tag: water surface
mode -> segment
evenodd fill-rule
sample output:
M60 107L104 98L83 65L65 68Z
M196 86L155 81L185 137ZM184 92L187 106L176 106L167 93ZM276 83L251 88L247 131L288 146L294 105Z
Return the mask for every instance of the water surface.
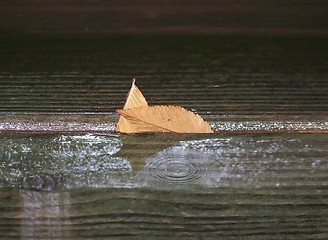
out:
M0 69L0 239L177 239L237 239L326 239L328 235L328 206L327 101L327 36L323 34L314 35L280 34L259 35L185 34L1 34ZM150 134L130 135L118 134L114 131L118 116L114 110L123 106L132 77L137 77L137 83L150 104L169 104L182 106L203 116L215 130L216 134Z

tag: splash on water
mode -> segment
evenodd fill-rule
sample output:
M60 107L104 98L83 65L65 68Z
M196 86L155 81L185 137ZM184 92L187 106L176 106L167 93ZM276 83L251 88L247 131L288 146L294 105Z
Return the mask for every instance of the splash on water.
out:
M83 187L116 187L123 188L148 187L162 188L209 187L241 187L250 186L255 187L311 184L321 182L325 186L328 166L328 161L326 153L327 138L325 134L273 134L217 135L189 136L186 140L175 141L164 149L159 149L157 153L152 151L147 155L146 150L162 143L154 143L154 139L146 136L130 136L126 151L130 151L130 155L123 156L119 154L124 144L120 135L109 134L105 135L87 134L72 135L40 134L1 134L0 151L0 186L19 187L29 189L73 189ZM147 145L138 163L144 165L137 169L132 168L135 154L139 154L138 144ZM163 137L156 141L164 141Z
M68 187L72 186L97 185L98 183L97 178L101 179L111 173L115 175L131 171L131 166L129 160L112 156L119 151L121 146L121 142L118 137L112 136L90 135L92 134L82 135L24 135L17 135L3 136L1 140L0 149L0 156L2 161L0 171L1 179L1 185L6 185L40 189L51 189L64 186Z
M148 175L160 183L177 184L196 184L203 181L207 178L207 174L210 170L206 164L202 163L198 157L192 156L188 154L186 155L176 154L164 151L156 155L148 160L145 166Z
M272 122L260 121L242 121L236 122L230 121L218 122L214 122L211 124L212 128L216 131L296 131L303 130L301 131L314 130L328 130L328 121L317 121L313 122L305 121L307 122L297 121L289 121L287 120L283 122L279 121Z
M251 185L260 187L266 185L281 186L285 184L304 184L299 178L303 178L307 180L306 184L311 184L311 181L325 181L326 168L328 167L328 160L324 150L327 139L324 134L317 139L312 135L295 136L285 135L274 135L270 136L256 135L247 135L206 138L198 140L181 141L180 143L159 153L148 159L145 167L151 177L163 184L193 184L211 187L238 187ZM313 170L318 175L312 175Z

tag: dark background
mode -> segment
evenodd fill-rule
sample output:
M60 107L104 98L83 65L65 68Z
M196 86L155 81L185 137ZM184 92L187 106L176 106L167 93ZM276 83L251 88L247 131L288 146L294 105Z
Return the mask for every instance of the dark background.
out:
M80 1L74 0L0 0L0 32L103 32L163 31L214 32L266 32L270 31L281 32L327 32L328 22L328 5L326 0L205 0L84 0Z

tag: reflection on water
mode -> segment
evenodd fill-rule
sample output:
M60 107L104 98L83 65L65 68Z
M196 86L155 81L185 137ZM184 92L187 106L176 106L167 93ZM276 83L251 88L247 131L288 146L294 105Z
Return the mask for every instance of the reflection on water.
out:
M148 186L169 188L176 187L214 187L271 186L312 184L327 181L328 162L326 148L328 140L326 134L271 134L219 135L186 135L154 134L130 136L85 134L81 135L1 134L0 152L1 156L0 175L1 187L16 186L28 189L73 189L85 186L100 187L116 187L131 188Z
M22 203L21 204L21 237L22 240L33 239L62 239L70 237L70 198L69 192L61 193L55 193L21 190L20 195Z

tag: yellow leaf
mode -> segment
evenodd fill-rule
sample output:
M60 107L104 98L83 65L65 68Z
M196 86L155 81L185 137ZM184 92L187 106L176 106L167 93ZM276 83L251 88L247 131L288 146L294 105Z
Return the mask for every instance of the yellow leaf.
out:
M133 79L132 86L127 96L127 98L123 109L135 108L137 107L148 106L148 104L145 98L135 83L135 79ZM119 120L116 127L116 131L119 132L129 133L133 133L137 132L126 119L122 116L120 116Z
M116 110L126 119L127 119L132 126L138 133L147 132L164 132L187 133L213 133L213 131L208 123L203 120L199 115L189 111L181 107L177 106L149 106L145 107L140 107L136 108L124 109Z
M116 110L121 115L116 128L116 132L129 133L158 132L190 133L213 133L213 131L208 123L202 119L199 115L178 106L148 106L148 104L141 92L135 84L135 79L134 79L125 104L123 109Z
M132 86L129 92L123 109L133 108L145 106L148 106L148 104L145 98L135 83L135 79L133 79Z

